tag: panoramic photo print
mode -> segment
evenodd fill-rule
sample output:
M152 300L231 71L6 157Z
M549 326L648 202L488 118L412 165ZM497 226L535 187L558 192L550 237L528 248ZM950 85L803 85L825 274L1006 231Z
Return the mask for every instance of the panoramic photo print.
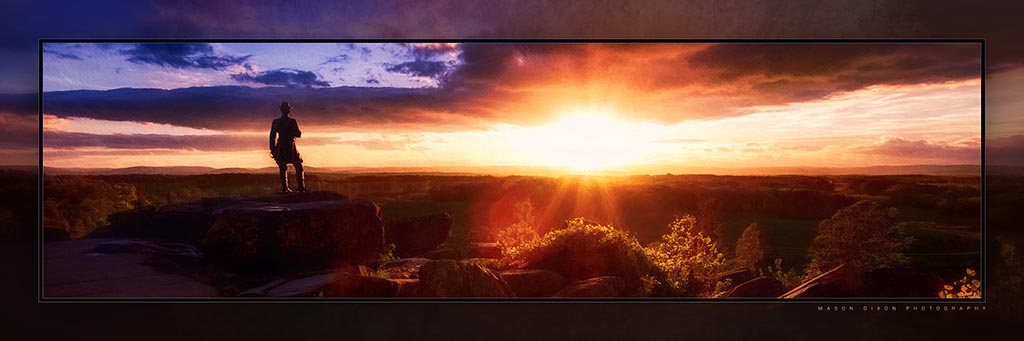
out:
M42 193L41 294L43 299L169 298L174 299L510 299L673 299L787 301L834 299L983 299L982 149L982 42L712 42L480 41L446 42L42 41L41 46Z

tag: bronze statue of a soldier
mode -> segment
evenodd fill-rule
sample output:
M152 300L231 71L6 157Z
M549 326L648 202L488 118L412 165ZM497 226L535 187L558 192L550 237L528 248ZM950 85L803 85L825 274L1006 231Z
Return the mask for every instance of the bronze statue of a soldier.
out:
M302 137L296 120L288 116L291 110L291 104L286 101L281 103L280 109L281 113L281 117L273 120L270 132L270 148L271 156L276 162L279 168L282 192L292 192L288 185L287 170L287 164L292 163L296 171L298 191L307 191L304 184L302 161L294 143L294 139Z

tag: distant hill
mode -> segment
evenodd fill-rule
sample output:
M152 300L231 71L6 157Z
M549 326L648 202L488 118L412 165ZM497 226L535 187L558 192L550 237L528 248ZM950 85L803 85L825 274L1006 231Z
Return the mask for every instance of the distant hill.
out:
M980 165L909 165L907 166L874 166L841 168L837 167L788 167L742 168L692 167L685 168L661 166L653 167L634 167L603 171L595 174L604 175L667 174L768 175L796 174L801 175L844 175L848 174L869 175L885 175L918 174L954 176L978 176L982 173ZM567 169L550 167L502 166L432 167L315 167L305 166L306 171L311 173L392 174L506 175L530 175L555 176L578 173ZM129 174L165 174L176 175L237 173L248 174L277 173L277 167L249 168L218 168L193 166L152 167L144 166L122 168L66 168L44 167L44 174L67 174L118 175ZM1024 167L996 166L988 166L989 173L997 174L1024 174Z

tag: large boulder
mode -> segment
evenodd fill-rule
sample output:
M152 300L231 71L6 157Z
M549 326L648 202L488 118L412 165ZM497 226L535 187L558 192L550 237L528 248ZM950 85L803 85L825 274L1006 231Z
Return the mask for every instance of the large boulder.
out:
M479 242L475 243L471 243L467 253L467 257L472 258L502 258L502 250L500 246L496 243L482 243Z
M557 292L562 289L565 283L564 277L553 271L538 269L514 269L500 272L501 277L509 286L513 291L517 297L540 297L549 296Z
M626 285L625 281L619 277L611 276L603 276L575 282L557 293L552 297L619 297L624 296Z
M416 256L416 258L423 258L435 260L446 259L463 259L462 255L460 251L456 249L447 247L442 247Z
M431 259L423 258L404 258L400 259L396 259L380 265L378 268L384 272L385 276L390 279L415 279L419 278L419 273L422 266L431 261Z
M437 248L449 238L452 226L452 217L446 213L434 215L402 219L390 220L384 223L386 243L394 243L396 247L394 252L397 257L409 257L422 254Z
M736 298L749 297L777 297L786 292L785 287L777 279L761 276L739 284L735 286L724 295L726 297Z
M159 207L148 206L133 210L111 214L108 218L110 224L93 232L90 237L139 237L189 243L197 243L202 240L213 223L218 212L225 209L270 204L287 204L308 202L344 200L348 198L338 192L310 192L280 193L272 195L255 197L241 197L209 198L187 203L171 204Z
M513 297L514 293L507 283L501 279L499 274L479 264L469 262L450 260L432 260L421 266L418 275L419 279L416 291L416 296L425 297Z
M223 268L241 272L261 272L316 270L355 264L370 264L378 258L384 247L384 233L379 207L370 200L336 200L305 202L247 203L219 209L214 212L215 219L200 246L210 262Z

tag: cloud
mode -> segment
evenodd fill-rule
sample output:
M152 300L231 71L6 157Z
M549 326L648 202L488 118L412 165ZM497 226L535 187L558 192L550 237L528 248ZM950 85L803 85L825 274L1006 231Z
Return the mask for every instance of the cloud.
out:
M840 44L818 50L800 46L763 44L734 44L749 47L724 49L720 45L694 44L544 44L474 43L458 45L458 60L448 69L433 61L416 61L389 66L389 71L436 77L441 87L426 89L390 88L380 75L369 69L358 79L369 86L322 89L330 85L313 72L290 69L232 75L238 81L291 87L282 89L251 89L243 87L200 87L169 90L147 89L119 89L104 91L67 91L46 93L46 113L110 120L156 122L197 128L263 130L265 114L276 112L270 104L286 99L302 107L302 121L319 125L374 126L446 125L432 129L478 129L481 123L540 124L579 107L597 107L637 120L667 123L747 115L749 107L823 98L837 91L848 91L875 84L904 84L950 80L971 77L966 64L978 62L967 55L977 52L957 45L928 44L918 45ZM819 55L826 60L804 65L788 59L814 59L807 55ZM748 55L751 66L741 63L744 58L735 54ZM711 63L709 59L721 60L721 65Z
M340 54L335 56L329 57L326 59L319 65L322 65L334 63L341 63L345 62L349 60L349 56L346 54Z
M416 60L414 61L401 63L396 65L390 65L386 67L387 72L399 73L417 77L439 78L449 71L448 63L438 61Z
M240 82L255 83L269 85L293 87L330 87L330 82L322 80L318 75L310 71L284 68L254 73L240 73L231 75L231 78Z
M221 70L233 66L242 66L253 56L249 55L243 56L219 55L214 54L212 45L203 43L139 43L120 51L120 53L128 57L128 61L139 64L150 64L168 67Z
M402 44L406 49L408 56L416 60L434 60L447 54L458 52L459 45L455 43L412 43L410 44Z
M714 45L684 58L685 62L704 75L702 80L714 85L723 93L745 93L753 97L753 104L774 104L822 98L837 92L858 90L874 85L898 85L941 82L981 78L981 44L953 44L949 43L917 44L884 43L870 44L725 44Z
M473 103L476 96L452 93L435 88L412 89L379 87L375 88L351 87L320 88L219 86L185 88L168 90L156 89L119 89L99 91L87 90L48 92L44 97L44 112L61 117L81 117L105 120L161 123L201 129L262 131L269 130L270 120L279 116L278 105L283 100L288 100L294 105L293 114L303 126L318 126L341 127L347 130L373 126L397 128L407 125L429 124L440 130L446 125L466 126L471 124L475 114L466 105ZM438 114L457 111L459 115Z
M43 143L45 148L70 149L88 147L100 147L112 149L172 149L206 151L233 151L267 149L267 144L266 138L259 138L252 136L223 134L219 135L175 135L153 134L99 134L51 131L43 131Z
M980 163L981 150L980 145L957 143L959 144L942 144L921 140L910 140L898 137L891 137L874 144L852 147L853 151L867 154L871 154L888 158L908 161L919 160L942 160L947 162L968 164L975 163Z
M65 51L62 51L56 48L49 46L44 46L43 51L44 54L49 54L61 59L82 60L81 57L73 53Z
M267 137L262 135L246 134L184 135L150 134L99 134L48 130L43 133L44 147L48 149L62 149L101 148L115 150L149 150L153 149L216 152L226 152L267 150ZM360 137L356 138L321 136L307 136L298 140L297 145L301 148L309 146L338 145L347 145L375 151L400 150L410 150L415 151L426 150L425 147L417 145L422 139L408 137L398 138L370 138ZM22 145L13 145L0 143L0 147L25 147ZM4 122L0 115L0 123Z

